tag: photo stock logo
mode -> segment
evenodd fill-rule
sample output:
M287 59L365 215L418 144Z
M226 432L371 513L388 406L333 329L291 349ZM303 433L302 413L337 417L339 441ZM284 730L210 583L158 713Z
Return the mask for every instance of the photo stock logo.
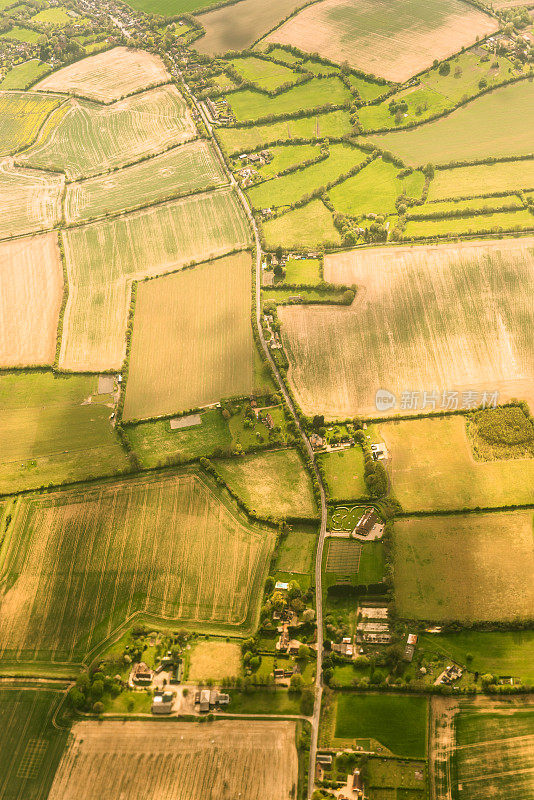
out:
M378 389L375 396L375 406L378 412L384 413L398 407L399 411L446 411L471 410L477 408L496 408L500 392L494 390L480 391L460 391L444 389L440 391L436 390L420 391L406 390L402 391L398 400L395 394L385 389Z
M375 403L376 409L380 412L384 412L388 411L396 406L396 396L388 390L382 389L378 389L375 396Z

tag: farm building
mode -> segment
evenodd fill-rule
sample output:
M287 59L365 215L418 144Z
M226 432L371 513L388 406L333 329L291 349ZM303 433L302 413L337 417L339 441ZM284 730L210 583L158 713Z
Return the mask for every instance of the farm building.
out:
M199 706L199 710L201 713L205 713L209 712L210 706L210 696L211 694L209 689L204 689L200 691Z
M403 659L408 662L412 661L418 639L418 636L415 634L408 634L407 641L404 652Z
M171 713L174 699L174 693L170 691L155 694L151 709L153 715L167 715Z
M144 662L140 662L135 664L132 670L130 675L132 683L138 685L149 685L152 681L154 673Z
M364 513L358 522L354 530L355 533L361 536L379 535L383 532L384 526L374 508L370 507L370 508L365 509Z

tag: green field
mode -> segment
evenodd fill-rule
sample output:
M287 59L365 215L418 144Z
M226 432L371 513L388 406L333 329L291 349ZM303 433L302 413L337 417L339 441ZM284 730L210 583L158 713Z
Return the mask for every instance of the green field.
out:
M479 514L413 518L404 518L396 521L394 535L394 575L396 607L400 616L435 621L485 622L531 620L534 601L534 586L531 579L534 563L533 511L516 511Z
M335 731L335 740L374 739L397 756L424 757L426 753L428 702L426 698L422 697L370 694L365 696L349 694L340 694L337 700Z
M0 494L112 473L128 468L128 461L109 421L111 409L99 402L83 403L92 395L96 394L97 381L95 376L78 376L54 377L51 372L5 373L0 376L0 436L2 443L0 454Z
M316 543L316 536L309 530L296 528L282 538L279 543L277 548L276 571L287 573L296 573L296 580L300 583L300 575L308 574L312 566Z
M133 162L194 138L196 131L187 106L178 91L172 86L163 86L106 106L84 100L71 101L52 116L43 129L36 144L21 158L21 163L40 168L64 171L70 179L93 175ZM57 103L39 95L39 102Z
M301 163L306 160L317 158L320 154L319 144L285 144L283 145L277 145L269 148L270 152L273 157L271 161L258 168L254 167L257 172L258 180L266 180L273 177L283 170ZM243 165L238 157L233 159L232 166L234 170L241 169Z
M260 58L249 56L239 58L235 58L229 61L234 70L245 80L253 83L261 89L268 91L273 91L278 89L284 84L296 82L300 75L288 68L276 63Z
M238 459L220 460L215 461L215 467L234 491L252 508L259 514L278 517L304 517L316 516L316 508L310 478L304 468L298 450L285 449L246 456Z
M214 0L129 0L128 5L134 9L149 14L153 14L172 17L181 14L189 14L200 9L204 9L214 4Z
M78 22L80 18L76 15L69 14L66 8L61 6L58 6L44 9L32 17L32 22L39 23L50 24L56 26L61 26Z
M392 483L392 490L405 511L424 510L441 510L482 507L495 507L534 502L534 458L485 461L475 461L467 434L465 418L459 415L445 418L395 422L381 425L380 432L391 454L390 472Z
M45 689L33 689L1 688L0 693L0 796L6 800L43 800L47 797L58 765L69 735L68 729L58 728L54 723L53 717L63 697L62 692Z
M430 185L428 200L447 198L465 197L486 192L504 192L509 190L534 188L534 159L522 160L470 166L435 171L435 175Z
M529 684L534 683L534 631L528 630L516 631L462 631L457 633L426 635L420 640L420 647L428 653L435 652L468 667L471 671L477 671L481 674L488 673L499 676L514 676Z
M42 77L50 70L50 66L42 62L38 59L31 59L10 69L0 84L0 89L8 90L25 89Z
M280 246L287 248L310 248L324 246L335 246L341 244L341 237L334 225L332 215L321 200L317 199L300 208L288 212L275 219L266 221L263 225L263 232L267 250L273 250Z
M0 554L1 573L3 578L0 617L0 654L4 661L71 663L80 661L125 623L144 616L154 623L183 621L198 628L245 632L253 626L274 536L267 530L252 528L228 501L224 501L207 480L194 472L166 473L78 487L74 490L18 498L3 507L4 540Z
M328 495L330 500L344 500L359 499L368 495L364 474L364 460L363 453L360 447L356 446L335 452L320 454L317 457L325 477Z
M274 97L267 97L262 93L250 90L241 90L226 96L237 121L252 120L262 118L270 115L279 116L301 110L312 110L327 104L342 105L351 101L351 93L336 76L324 78L313 78L307 82L292 88Z
M293 283L311 285L317 284L321 281L320 264L319 260L302 258L303 259L288 258L285 268L286 272L284 282L289 284Z
M359 122L365 132L370 132L386 128L394 130L401 129L409 124L420 123L428 117L452 108L453 103L443 95L425 86L417 86L404 89L379 103L361 107L358 113ZM397 104L402 103L408 108L398 116L390 104L392 100Z
M402 179L398 178L399 169L392 164L379 159L375 159L356 175L329 190L329 197L337 212L357 217L372 213L384 215L395 213L395 202L402 193L410 197L419 198L423 189L424 177L422 173L417 171Z
M188 264L207 260L247 245L250 238L249 226L235 193L226 188L211 193L200 194L110 220L105 220L69 230L63 236L70 286L70 291L66 309L60 363L70 369L97 371L104 368L118 368L122 363L125 351L125 336L130 298L129 284L132 279L174 271Z
M147 205L174 197L218 187L227 182L223 168L210 145L203 141L195 141L172 149L161 155L115 172L68 185L65 201L65 215L68 223L86 220L127 210L141 204Z
M308 138L340 137L350 132L352 128L348 111L342 110L337 110L321 114L242 128L217 128L217 135L222 146L229 154L237 154L264 144L281 140L289 141L293 139Z
M255 348L250 320L251 298L251 255L245 252L208 262L194 268L142 283L138 286L124 414L124 420L141 419L170 414L215 403L224 398L250 394L255 388Z
M533 84L526 79L511 85L500 88L476 99L445 117L410 130L377 135L370 139L380 147L392 151L407 163L414 166L428 163L445 164L455 160L475 160L491 157L530 154L532 150L531 132L534 121Z
M0 92L0 155L7 155L28 146L35 138L49 114L58 106L59 102L57 98L34 93L10 92Z
M308 167L285 176L275 178L248 189L248 195L252 205L256 209L287 206L320 187L335 180L365 160L368 154L358 148L345 144L334 144L330 146L328 158Z
M476 233L480 231L494 231L499 232L503 231L530 230L534 229L534 215L527 209L523 208L516 211L509 211L461 217L454 217L426 220L420 219L408 220L403 233L405 237L418 237L431 238L437 236L451 235L455 236ZM426 209L430 210L431 206L427 204Z
M37 43L41 34L37 31L19 26L14 26L9 30L1 34L0 35L0 39L12 39L16 41L33 44Z
M430 215L441 216L452 212L454 213L475 210L481 210L485 212L495 211L504 206L508 209L519 209L524 207L518 195L503 195L496 197L473 197L466 199L462 199L454 200L450 199L444 200L438 200L409 208L408 213L409 218L416 218L422 216Z

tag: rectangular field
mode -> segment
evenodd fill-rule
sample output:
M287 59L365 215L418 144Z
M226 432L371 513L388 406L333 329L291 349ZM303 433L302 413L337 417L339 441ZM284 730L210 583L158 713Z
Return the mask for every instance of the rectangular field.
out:
M534 159L529 159L491 164L477 165L435 171L434 178L430 185L428 200L436 200L447 198L468 197L476 194L523 189L534 189Z
M266 41L294 46L305 51L313 51L337 63L347 61L351 66L392 81L401 83L432 64L434 59L440 60L496 30L498 25L491 16L457 0L444 4L436 0L429 3L422 0L405 0L400 4L392 0L326 0L302 10L268 36Z
M125 420L165 415L217 402L223 398L248 394L254 389L254 362L255 350L250 317L251 310L252 268L250 253L245 252L212 261L179 273L142 283L138 286L124 415Z
M5 662L78 662L126 622L147 614L151 620L188 622L196 626L243 632L252 627L273 541L273 532L249 526L233 506L221 500L209 483L194 472L168 473L78 487L74 490L22 497L12 503L0 557L2 579L0 614L0 654Z
M3 212L0 222L0 239L37 231L49 229L55 225L61 217L61 196L63 185L63 176L27 170L15 169L8 160L0 163L0 202Z
M219 720L209 725L188 722L148 721L141 722L111 722L81 721L74 726L72 739L58 769L48 800L119 800L126 796L149 797L159 800L175 796L177 786L183 798L239 798L251 800L267 797L271 800L287 800L298 780L298 760L296 746L296 723L288 721Z
M418 518L405 518L396 520L394 534L394 578L396 605L400 616L431 621L489 622L498 621L512 622L531 619L534 611L534 586L532 582L534 563L533 511L515 511Z
M358 414L377 416L375 397L378 388L394 392L398 403L383 415L421 410L423 393L450 391L500 392L499 403L516 396L534 402L534 363L527 332L534 323L534 312L530 298L534 288L533 239L526 238L427 246L367 248L325 257L325 281L358 286L355 302L349 307L312 307L284 306L278 310L291 367L288 377L305 414L324 413L330 418L344 418ZM417 408L403 402L404 392L415 392Z
M266 97L264 93L246 89L229 94L227 98L237 121L250 120L263 118L269 115L278 116L306 109L313 110L329 103L337 105L348 104L352 96L350 92L336 75L324 78L313 77L310 81L296 86L274 97Z
M318 454L317 458L324 476L329 498L333 500L340 500L357 499L367 496L368 493L364 477L364 460L363 451L358 445L347 449L326 453Z
M488 673L500 676L513 676L531 685L534 681L534 630L500 631L487 631L468 630L455 633L427 634L420 643L427 653L436 652L463 665L468 665L470 670L476 670L481 674Z
M504 231L512 231L526 230L531 231L534 227L534 215L526 207L516 211L500 212L461 217L448 217L427 220L421 219L408 220L404 232L405 237L430 238L441 236L457 236L483 233L489 231L493 231L500 234ZM431 211L431 206L427 204L426 209Z
M174 86L164 86L131 97L108 106L102 106L93 102L72 100L50 117L33 147L17 159L19 163L47 170L64 171L70 180L101 173L158 153L172 146L183 143L196 137L196 129L187 105L180 94Z
M142 204L147 205L175 196L184 195L221 186L227 182L223 168L211 146L204 141L198 140L173 149L161 155L112 173L68 185L65 200L65 214L67 222L77 222L130 209Z
M124 47L116 47L110 50L90 56L73 63L46 77L35 86L36 90L46 92L57 92L74 94L104 103L108 103L140 90L169 81L170 77L159 56L144 51L131 49Z
M265 241L266 249L273 250L280 246L284 248L311 248L323 246L337 246L341 244L341 237L333 221L331 213L320 199L316 199L304 206L288 212L272 220L268 220L262 224Z
M246 246L250 240L249 226L235 193L227 188L212 193L200 194L123 216L109 221L105 220L67 231L63 235L70 289L65 313L60 363L63 368L96 371L101 369L121 367L125 352L125 335L132 280L173 271L191 263L203 261Z
M0 693L0 797L12 800L43 800L47 797L58 765L67 741L68 729L60 729L53 724L53 717L63 697L62 692L47 689L11 688L1 688Z
M395 203L398 197L402 194L418 199L421 195L424 183L424 177L421 172L415 171L410 175L403 178L398 178L399 169L392 164L380 159L376 159L356 175L351 177L329 190L329 197L337 212L357 217L372 213L383 215L395 213L396 208Z
M52 364L55 358L58 321L63 294L63 271L56 232L0 243L0 367Z
M56 97L45 97L37 93L25 92L2 92L0 94L0 155L12 154L23 148L27 147L33 142L46 119L60 103L60 99Z
M327 556L326 561L326 572L341 573L357 573L359 570L360 559L362 550L362 543L346 538L331 538L328 542Z

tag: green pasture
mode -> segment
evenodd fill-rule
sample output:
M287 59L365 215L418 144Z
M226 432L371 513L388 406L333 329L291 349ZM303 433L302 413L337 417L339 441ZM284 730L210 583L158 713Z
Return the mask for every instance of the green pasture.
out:
M381 159L375 159L356 175L351 177L329 190L329 197L337 211L348 215L358 217L364 214L374 213L383 215L395 212L395 201L403 193L410 197L420 198L424 182L424 176L418 170L403 178L398 178L399 168Z
M341 244L341 237L334 225L331 214L321 200L317 199L304 206L288 212L274 219L264 222L262 227L267 250L273 250L280 246L287 248L312 248L331 245L335 246Z
M32 21L41 24L50 24L56 26L62 26L68 23L72 24L77 22L81 19L76 15L71 15L65 7L58 6L56 7L45 8L32 17Z
M276 117L297 111L317 108L326 104L343 105L351 101L351 93L339 79L333 76L324 78L313 78L307 82L296 86L274 97L267 97L262 93L251 90L241 90L228 95L227 98L237 121L252 120L272 115Z
M524 159L515 161L509 161L439 170L435 171L434 179L430 183L428 199L432 201L447 198L469 197L478 194L498 192L503 192L520 189L534 188L534 159Z
M264 302L274 301L277 304L294 304L291 298L297 297L301 299L296 304L316 303L332 304L334 303L341 304L345 290L341 289L328 289L324 290L320 287L307 289L289 288L275 288L268 287L264 287L262 298ZM288 282L286 278L283 282Z
M50 71L50 66L42 62L38 59L32 59L12 68L5 76L0 84L0 89L10 90L19 89L25 89Z
M501 231L528 230L534 228L534 216L527 208L522 208L516 211L506 211L462 217L446 217L428 220L420 219L409 219L404 230L404 237L418 237L429 238L446 235L463 235L475 233L482 231ZM431 204L424 207L430 210Z
M321 281L320 266L320 261L316 259L296 258L288 258L285 267L286 272L284 282L289 284L294 283L312 285L319 283Z
M257 171L259 180L265 180L273 177L280 172L303 162L307 160L316 158L320 155L320 150L318 144L288 144L284 145L276 145L269 148L273 157L271 161L258 168L254 167ZM237 169L243 166L239 162L240 158L234 158L233 163L233 168Z
M11 39L22 42L32 44L37 43L41 35L39 32L23 27L15 26L0 35L0 39Z
M385 99L379 103L362 107L358 113L360 123L364 131L371 131L386 128L397 129L416 122L422 122L428 117L444 111L453 107L453 103L441 94L430 88L422 85L403 90ZM398 118L395 111L390 111L390 104L392 99L397 103L404 101L407 106L407 110L403 110Z
M492 212L503 206L509 209L520 209L524 207L518 195L505 195L494 197L472 197L468 199L458 200L439 200L426 203L420 206L415 206L408 209L408 214L410 218L419 217L423 215L443 215L451 213L463 212L472 210Z
M444 656L480 674L488 673L498 676L512 676L530 684L534 683L534 630L502 631L484 631L466 630L455 633L425 634L420 640L420 648L427 653L436 653L440 656Z
M317 454L317 458L324 472L328 496L332 500L359 499L367 496L367 489L364 477L364 459L363 452L359 446L349 448L333 452Z
M296 579L298 582L301 574L308 574L312 566L316 542L316 538L315 534L312 530L293 526L293 530L281 538L277 547L276 572L297 573Z
M190 14L201 9L205 9L214 4L214 0L129 0L128 5L135 10L150 14L172 17L181 14Z
M244 80L252 82L260 88L269 91L275 91L285 84L295 82L299 76L299 74L288 68L274 62L251 56L239 58L235 58L228 61L234 69Z

